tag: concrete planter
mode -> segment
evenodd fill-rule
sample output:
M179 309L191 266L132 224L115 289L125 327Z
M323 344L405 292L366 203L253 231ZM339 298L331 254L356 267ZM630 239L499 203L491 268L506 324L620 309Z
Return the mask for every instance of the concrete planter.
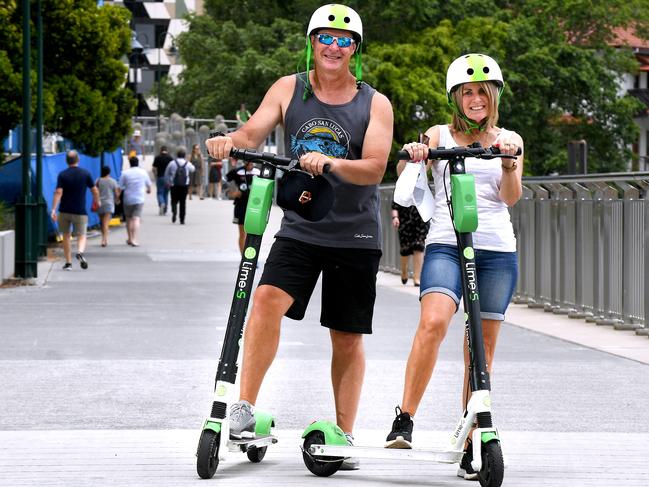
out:
M8 231L0 231L0 282L4 281L4 280L14 276L15 268L15 233L12 229Z

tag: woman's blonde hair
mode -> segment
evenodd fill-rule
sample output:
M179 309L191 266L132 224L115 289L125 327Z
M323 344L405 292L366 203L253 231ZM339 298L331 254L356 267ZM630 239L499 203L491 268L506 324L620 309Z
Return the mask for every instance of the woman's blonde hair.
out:
M481 130L486 130L496 125L499 117L498 111L499 97L499 88L495 83L488 81L482 81L477 84L483 89L487 96L487 100L489 114L484 120L480 122L480 126ZM463 85L458 85L451 93L452 100L455 105L453 112L452 123L451 123L453 130L468 134L472 128L464 117L467 117L462 110L462 89Z

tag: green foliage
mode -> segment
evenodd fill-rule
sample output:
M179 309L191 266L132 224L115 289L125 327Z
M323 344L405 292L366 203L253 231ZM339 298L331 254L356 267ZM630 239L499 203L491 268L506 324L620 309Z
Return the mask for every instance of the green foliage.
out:
M62 136L70 139L77 148L90 155L96 155L104 150L114 150L128 131L136 102L130 91L123 86L127 68L122 59L130 50L130 29L128 25L130 14L126 9L107 5L99 9L94 0L42 0L44 35L43 97L45 130L59 132ZM5 2L0 9L0 69L3 81L0 91L0 138L20 122L22 111L22 15L15 0ZM35 46L32 46L32 109L35 110L36 57ZM32 8L32 39L35 35L35 9Z
M6 203L0 200L0 231L13 230L15 229L15 214L14 207L10 206Z
M526 142L526 173L545 174L566 169L566 146L570 140L585 139L589 145L589 172L622 171L632 156L627 148L637 139L637 128L632 119L641 106L634 98L618 96L620 76L638 68L631 52L610 47L617 28L633 26L637 35L649 37L649 10L643 0L395 0L362 0L344 2L358 11L364 20L364 78L392 101L395 117L394 148L412 139L432 125L451 120L444 89L446 69L450 62L464 52L481 52L493 56L502 66L506 84L500 107L500 125L518 131ZM295 72L310 14L323 2L307 0L285 2L272 0L232 2L225 0L205 0L207 16L191 18L191 31L180 38L181 55L187 67L180 86L169 88L169 110L209 119L219 112L230 118L243 100L254 109L277 77Z
M304 45L304 38L297 23L284 19L276 19L269 25L256 25L251 23L239 28L232 20L218 24L207 16L193 17L190 32L179 36L179 44L185 69L181 75L182 84L177 87L166 86L164 98L169 111L204 118L211 118L220 113L231 119L243 101L253 110L260 102L266 91L277 78L295 72L300 53Z

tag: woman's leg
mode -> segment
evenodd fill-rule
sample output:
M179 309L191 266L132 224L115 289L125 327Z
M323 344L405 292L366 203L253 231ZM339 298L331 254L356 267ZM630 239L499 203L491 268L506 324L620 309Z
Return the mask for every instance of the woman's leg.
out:
M421 271L423 262L423 252L415 250L413 253L413 280L415 285L418 286L420 282Z
M493 367L493 363L498 335L500 330L501 322L496 320L483 319L482 322L485 357L487 365L487 370L491 378ZM462 405L463 410L465 410L471 393L469 385L469 372L468 368L469 364L469 359L468 344L465 338L464 351L464 358L465 366Z
M107 241L109 228L109 224L111 216L111 214L109 213L102 213L101 217L102 245L102 246L106 246L107 245Z
M402 282L404 285L407 281L409 276L408 271L408 264L409 258L410 257L401 255L400 257L401 277Z
M239 234L238 243L241 255L243 255L244 248L246 235L243 224L239 224L238 226Z
M406 367L404 392L401 407L402 411L414 416L431 377L437 360L439 347L446 334L452 318L456 310L456 305L453 299L445 294L434 292L423 296L421 300L421 312L420 319Z

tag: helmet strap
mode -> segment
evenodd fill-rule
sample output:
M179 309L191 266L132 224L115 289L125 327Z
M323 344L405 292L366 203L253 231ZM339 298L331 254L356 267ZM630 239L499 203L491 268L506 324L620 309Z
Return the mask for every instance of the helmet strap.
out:
M355 54L355 75L356 79L357 89L361 89L362 83L362 67L361 44L359 44Z
M310 63L312 52L312 48L310 38L308 35L306 38L306 44L304 54L306 65L305 87L303 94L303 101L306 101L308 97L312 95L313 93L310 82L310 78L309 74L310 70ZM298 73L299 71L299 65L298 67Z

